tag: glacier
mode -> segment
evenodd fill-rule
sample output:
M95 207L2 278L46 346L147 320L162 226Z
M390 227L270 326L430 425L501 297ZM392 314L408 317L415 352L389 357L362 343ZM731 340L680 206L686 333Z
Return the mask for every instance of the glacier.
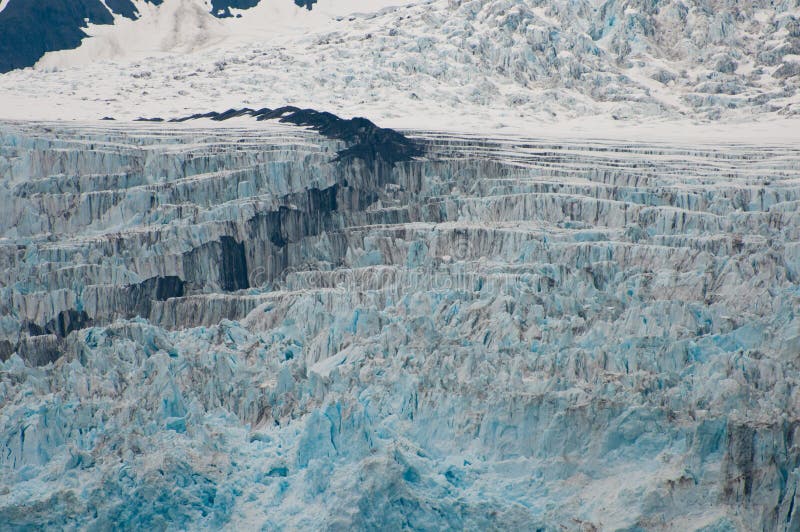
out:
M353 142L292 124L238 119L229 122L135 123L1 122L0 127L0 465L0 528L9 529L498 530L799 530L800 472L798 370L800 347L800 151L793 144L703 144L557 139L410 130L401 132L421 150L393 161L369 156L341 157Z
M310 12L289 0L264 0L249 9L231 9L236 16L219 19L211 14L207 0L166 0L158 6L135 0L140 16L135 21L118 14L110 24L90 24L78 49L47 52L34 66L0 75L5 119L134 119L140 116L181 116L213 109L256 105L324 108L339 114L368 116L390 127L511 132L543 137L562 127L569 136L589 118L596 122L591 134L624 124L690 123L768 123L774 128L784 121L796 142L800 125L800 4L795 0L675 0L661 1L639 0L319 0Z

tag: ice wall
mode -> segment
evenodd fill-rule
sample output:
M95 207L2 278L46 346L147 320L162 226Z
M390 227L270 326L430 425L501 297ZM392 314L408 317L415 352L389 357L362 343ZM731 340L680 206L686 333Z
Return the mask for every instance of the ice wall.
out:
M798 397L800 225L800 151L787 146L681 146L638 143L579 143L415 133L427 154L411 161L376 166L334 160L346 144L290 125L211 129L196 125L88 126L6 124L1 127L0 239L0 522L12 527L66 528L245 529L797 530L798 518Z

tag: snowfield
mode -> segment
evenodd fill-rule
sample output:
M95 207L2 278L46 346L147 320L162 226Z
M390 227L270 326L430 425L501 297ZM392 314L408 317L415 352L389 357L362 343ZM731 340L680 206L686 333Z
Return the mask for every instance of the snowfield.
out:
M574 121L598 132L637 124L727 122L735 132L752 122L787 123L778 130L797 131L800 77L800 8L795 1L731 3L720 1L621 2L501 0L402 2L320 1L310 12L287 1L270 0L239 13L241 18L216 19L198 0L170 0L159 6L139 4L140 20L119 19L114 26L93 26L79 49L47 54L34 68L0 75L4 118L31 119L132 119L143 115L169 117L232 107L293 105L327 109L345 116L365 115L384 125L420 128L538 133Z

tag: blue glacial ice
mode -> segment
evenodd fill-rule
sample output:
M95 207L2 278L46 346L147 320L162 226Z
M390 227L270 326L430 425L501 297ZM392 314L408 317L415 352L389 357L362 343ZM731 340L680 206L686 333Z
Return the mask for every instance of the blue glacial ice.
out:
M507 530L800 530L800 402L798 382L800 276L800 151L786 146L693 146L466 137L415 132L427 155L390 167L332 161L343 143L291 125L206 129L198 125L110 126L3 124L0 132L0 424L0 529Z

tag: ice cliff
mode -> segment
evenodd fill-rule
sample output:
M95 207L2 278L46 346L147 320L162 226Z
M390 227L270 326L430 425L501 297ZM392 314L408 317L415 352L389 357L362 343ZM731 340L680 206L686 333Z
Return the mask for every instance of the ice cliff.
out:
M201 122L123 125L2 123L0 132L0 529L349 529L688 530L799 530L800 436L798 382L800 275L800 152L792 146L717 146L565 141L410 132L398 137L362 126L342 134L320 125L325 117L305 116L293 121L319 131L272 120L212 128ZM414 149L396 159L368 147L385 137Z

